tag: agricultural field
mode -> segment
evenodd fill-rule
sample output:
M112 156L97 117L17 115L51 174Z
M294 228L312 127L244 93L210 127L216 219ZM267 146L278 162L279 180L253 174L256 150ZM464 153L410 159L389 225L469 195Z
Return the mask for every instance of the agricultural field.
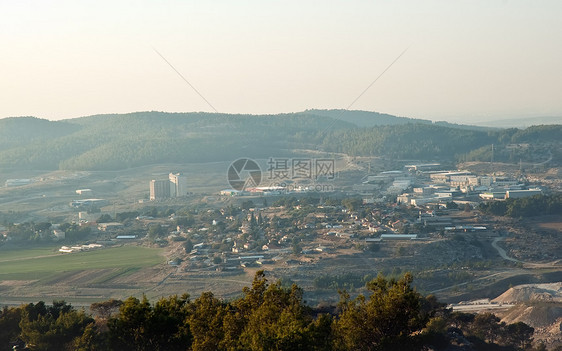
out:
M116 281L135 273L152 270L163 265L165 260L160 249L135 246L122 246L86 252L63 254L57 252L58 247L21 249L9 251L0 251L0 304L13 304L40 299L64 299L68 301L80 301L99 300L108 297L118 296L137 295L138 291L143 291L156 282L152 279L159 279L159 275L156 271L149 274L145 280L136 280L127 284L121 284Z

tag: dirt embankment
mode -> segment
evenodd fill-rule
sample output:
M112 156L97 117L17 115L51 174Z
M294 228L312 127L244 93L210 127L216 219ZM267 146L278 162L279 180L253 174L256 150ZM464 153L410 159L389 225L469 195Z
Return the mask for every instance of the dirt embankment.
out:
M510 288L505 292L491 301L501 303L537 302L562 302L562 282L555 282L557 283L537 284L525 284Z
M501 314L502 321L508 324L512 323L523 322L535 328L534 338L536 342L544 342L550 349L562 344L562 282L539 284L525 284L512 287L496 298L491 302L500 303L517 303L514 307Z

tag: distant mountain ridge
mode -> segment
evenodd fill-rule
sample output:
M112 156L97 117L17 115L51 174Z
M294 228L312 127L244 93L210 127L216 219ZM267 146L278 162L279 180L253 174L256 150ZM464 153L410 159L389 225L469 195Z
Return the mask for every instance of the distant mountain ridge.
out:
M344 153L356 156L383 156L395 158L439 159L449 160L462 159L467 155L474 159L487 157L486 152L494 143L499 158L502 145L514 142L559 142L562 126L542 126L521 130L513 129L501 130L414 119L364 111L324 110L308 110L303 112L272 115L256 115L205 113L171 113L151 111L122 114L97 115L57 121L52 121L31 117L0 119L0 168L35 169L113 170L158 163L228 161L243 157L259 158L293 156L296 149L308 149ZM521 157L516 153L510 151L511 157ZM560 159L554 148L554 160Z
M301 113L305 113L327 117L348 122L354 124L359 127L370 127L380 125L395 125L411 123L433 123L429 120L418 119L403 117L398 117L393 115L375 112L355 110L328 110L310 109Z
M392 125L400 125L414 123L429 124L433 124L442 126L462 129L479 130L489 130L494 128L484 126L468 125L452 123L441 121L434 122L430 120L405 117L400 117L388 114L368 111L354 110L326 110L313 109L302 112L335 119L340 120L354 124L359 127L368 127Z
M527 128L531 126L542 125L549 125L562 124L562 116L547 116L543 117L535 117L519 118L515 118L496 120L482 121L474 123L480 126L500 128Z
M0 149L12 145L19 145L33 141L43 140L60 137L78 131L81 127L75 124L64 121L51 121L34 117L29 117L13 117L0 119Z

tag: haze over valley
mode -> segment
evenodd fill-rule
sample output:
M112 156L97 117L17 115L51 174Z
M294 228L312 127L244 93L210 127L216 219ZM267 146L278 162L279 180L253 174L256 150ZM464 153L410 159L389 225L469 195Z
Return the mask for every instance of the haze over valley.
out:
M337 1L328 3L239 1L83 2L27 0L1 3L0 128L0 350L562 350L562 98L561 2L489 1Z

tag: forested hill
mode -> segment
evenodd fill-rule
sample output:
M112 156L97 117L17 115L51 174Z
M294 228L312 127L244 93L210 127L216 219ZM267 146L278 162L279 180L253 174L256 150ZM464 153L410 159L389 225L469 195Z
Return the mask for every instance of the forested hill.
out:
M50 121L33 117L21 117L15 118L10 118L0 119L0 150L29 143L35 141L37 142L60 137L66 135L76 132L81 128L78 125L64 121Z
M345 121L354 124L359 127L370 127L382 125L400 125L410 123L425 123L432 124L430 120L417 119L404 117L400 117L376 112L351 110L323 110L313 109L311 110L306 110L304 113L312 114L320 116L328 117L333 119Z
M330 123L327 118L304 114L266 115L257 116L198 113L139 112L119 115L99 115L67 120L63 122L74 127L74 131L57 135L49 132L51 128L44 127L60 123L37 119L21 119L21 123L12 123L11 120L20 121L20 119L0 119L0 133L10 135L13 143L0 147L0 167L31 169L82 169L89 170L116 169L151 164L177 162L200 162L226 160L241 157L268 157L272 155L280 156L279 152L296 145L295 140L306 140L307 136L313 135ZM45 136L37 140L26 138L26 132L45 129ZM337 121L331 125L335 130L353 128L351 124L341 121Z
M489 133L424 124L410 123L403 125L377 126L379 127L337 131L332 133L323 139L322 149L329 151L340 152L356 156L361 155L377 156L382 155L394 158L425 159L450 159L473 150L477 146L493 144L498 139L493 133Z
M425 121L361 111L328 111L310 110L305 112L271 115L237 115L231 114L143 112L124 114L98 115L60 121L51 121L30 117L0 119L0 168L37 169L113 170L149 164L228 161L241 157L261 158L291 156L294 149L308 149L341 152L353 155L366 155L426 159L454 159L486 157L485 151L478 154L478 150L487 150L492 143L499 150L510 143L532 143L537 140L559 142L562 126L539 126L526 129L482 130L464 126L438 124Z
M455 124L443 121L435 122L429 120L395 116L376 112L351 110L306 110L304 113L327 117L351 123L359 127L368 127L393 125L416 124L432 124L440 126L462 129L482 131L488 131L494 129L490 127L486 127L470 125Z

